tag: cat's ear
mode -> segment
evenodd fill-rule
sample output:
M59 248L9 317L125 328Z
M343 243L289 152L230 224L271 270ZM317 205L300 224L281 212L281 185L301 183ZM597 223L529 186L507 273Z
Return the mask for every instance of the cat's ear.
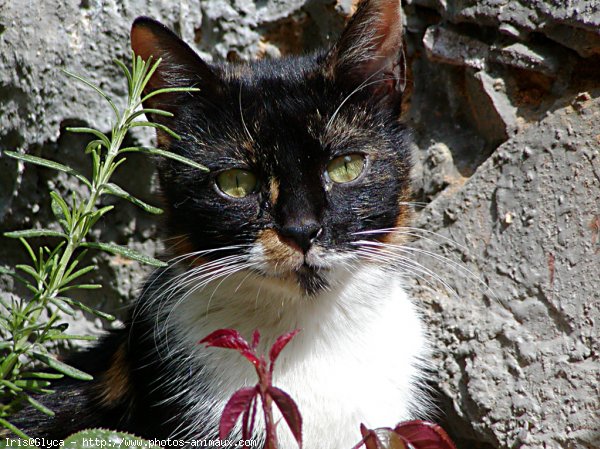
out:
M147 17L138 17L133 23L131 31L131 46L135 54L146 60L152 56L154 62L160 58L161 62L148 83L145 90L144 95L158 89L177 87L195 87L200 88L202 97L208 95L219 86L219 79L208 64L203 61L194 50L164 25L157 21ZM167 93L157 95L149 99L143 107L148 108L162 109L174 113L179 105L191 94L187 93ZM153 118L159 119L158 115Z
M401 5L401 0L362 0L339 40L326 57L326 71L335 81L353 90L357 89L368 97L377 99L398 107L406 82L406 65L403 47Z

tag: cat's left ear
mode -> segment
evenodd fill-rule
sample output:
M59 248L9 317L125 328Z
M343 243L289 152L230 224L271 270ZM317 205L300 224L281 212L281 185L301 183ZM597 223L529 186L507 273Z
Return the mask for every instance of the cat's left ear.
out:
M154 60L163 59L147 84L144 94L160 89L178 87L198 87L201 91L199 96L206 99L215 94L220 85L220 79L210 66L200 58L197 53L174 33L158 21L147 17L139 17L134 21L131 31L131 47L135 54L147 61L151 56ZM148 108L161 109L174 113L180 104L184 103L191 93L168 93L157 95L148 100L144 107ZM152 120L165 121L161 116L152 116Z
M402 93L406 85L406 64L403 48L401 4L400 0L362 0L339 40L326 57L326 72L338 83L358 93L385 103L399 110Z

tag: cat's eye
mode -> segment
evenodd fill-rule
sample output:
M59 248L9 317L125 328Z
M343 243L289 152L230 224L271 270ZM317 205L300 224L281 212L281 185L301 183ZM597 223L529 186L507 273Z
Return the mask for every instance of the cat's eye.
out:
M340 156L333 159L327 164L327 174L332 181L338 183L346 183L355 180L363 172L365 165L365 157L360 154L347 154L349 155Z
M258 183L256 176L250 171L235 168L223 171L217 176L216 181L218 188L225 194L231 197L238 198L246 197L255 191Z

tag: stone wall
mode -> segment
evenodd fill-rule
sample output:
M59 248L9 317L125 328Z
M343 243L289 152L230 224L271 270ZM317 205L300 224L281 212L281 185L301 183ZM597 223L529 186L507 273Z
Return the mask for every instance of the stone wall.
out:
M436 351L433 389L437 392L441 419L462 448L600 448L600 279L600 3L596 0L405 0L406 38L412 80L403 118L414 128L415 190L420 205L417 225L429 233L413 246L416 260L436 275L414 276L411 287L430 325ZM235 60L275 56L318 48L334 40L352 9L351 0L192 0L185 2L162 0L48 0L42 1L0 0L0 149L17 149L66 163L88 174L84 139L65 132L65 126L84 123L109 130L110 107L59 72L61 68L88 76L122 104L126 87L111 58L128 58L128 31L136 15L154 16L177 31L207 58ZM45 169L18 164L0 156L0 231L33 227L51 221L47 189L82 189L70 178ZM97 255L98 276L105 289L81 299L117 314L133 299L147 269L121 258ZM128 245L150 253L161 251L155 237L161 221L121 202L95 234L99 239ZM117 181L147 202L152 202L155 185L152 162L143 158L131 158ZM16 241L1 239L0 264L13 265L25 257ZM102 323L78 319L76 332L97 332ZM0 291L13 292L12 280L1 278ZM134 134L131 142L148 142L148 134Z

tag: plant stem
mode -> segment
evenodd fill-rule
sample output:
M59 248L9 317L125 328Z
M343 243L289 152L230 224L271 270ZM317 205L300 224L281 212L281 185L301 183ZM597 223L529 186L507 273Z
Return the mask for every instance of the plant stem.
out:
M272 398L268 393L268 389L272 382L271 370L267 368L265 360L262 356L259 365L256 369L259 379L259 386L263 409L265 422L266 438L266 442L265 449L278 449L278 445L275 422L274 421L272 408Z
M261 398L263 402L264 406L265 421L266 433L266 442L265 449L277 449L278 447L277 437L275 425L273 417L272 406L272 400L270 396L264 392L264 394L261 387Z
M47 288L39 293L39 297L32 300L30 304L43 305L31 314L29 321L37 322L43 310L47 305L49 299L56 297L64 280L65 271L70 264L74 253L84 240L89 230L89 225L91 217L91 213L95 210L98 199L102 195L104 188L110 177L113 164L127 132L127 120L131 114L131 98L129 98L127 107L118 124L113 130L113 137L105 159L101 163L97 179L93 179L90 195L81 213L69 232L67 245L63 251L57 266L58 270L53 275ZM21 341L28 341L33 331L32 329L23 332ZM35 346L40 342L38 337L27 346ZM13 348L21 353L22 349ZM13 366L7 372L12 370Z

